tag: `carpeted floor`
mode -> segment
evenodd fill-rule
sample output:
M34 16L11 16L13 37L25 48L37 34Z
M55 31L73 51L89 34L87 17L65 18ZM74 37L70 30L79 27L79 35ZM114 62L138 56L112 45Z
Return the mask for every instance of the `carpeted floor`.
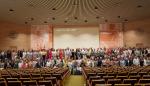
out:
M71 75L71 76L67 78L64 82L64 86L86 86L85 83L84 77L81 75Z

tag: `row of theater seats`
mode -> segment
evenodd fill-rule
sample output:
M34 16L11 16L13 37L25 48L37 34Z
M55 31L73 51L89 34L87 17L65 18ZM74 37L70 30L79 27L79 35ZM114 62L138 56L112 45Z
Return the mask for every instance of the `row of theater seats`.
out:
M0 86L62 86L63 80L67 77L68 77L70 73L68 68L42 68L38 69L12 69L0 70Z
M104 86L102 85L109 86L150 86L150 66L141 67L137 66L128 67L110 66L112 67L100 67L102 68L94 67L96 68L85 67L83 68L83 72L82 72L86 80L86 82L87 86Z

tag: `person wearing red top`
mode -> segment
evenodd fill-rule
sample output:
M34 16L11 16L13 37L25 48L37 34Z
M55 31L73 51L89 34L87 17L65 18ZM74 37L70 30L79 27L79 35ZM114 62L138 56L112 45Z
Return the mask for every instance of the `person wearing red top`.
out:
M63 53L61 49L59 51L59 56L62 61L63 58Z
M51 61L52 59L52 50L50 49L48 53L48 56Z

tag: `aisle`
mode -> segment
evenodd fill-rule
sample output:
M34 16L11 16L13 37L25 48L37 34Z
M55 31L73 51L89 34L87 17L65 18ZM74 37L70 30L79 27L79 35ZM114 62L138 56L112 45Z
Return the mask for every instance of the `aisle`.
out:
M85 81L83 76L81 75L70 75L72 76L68 77L69 78L64 81L64 86L85 86Z

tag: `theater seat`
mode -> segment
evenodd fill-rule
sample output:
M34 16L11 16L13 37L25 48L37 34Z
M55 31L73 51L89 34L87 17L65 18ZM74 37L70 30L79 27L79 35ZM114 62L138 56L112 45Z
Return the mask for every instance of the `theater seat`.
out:
M0 78L0 81L5 81L5 79L4 78Z
M7 85L6 81L0 81L0 86L7 86Z
M121 79L108 79L108 82L106 83L111 84L121 84L121 82L122 84Z
M115 78L120 79L121 79L122 82L123 80L128 78L128 76L118 76Z
M7 84L7 86L22 86L22 85L21 81L8 81Z
M143 84L150 83L150 79L140 79L139 82L141 84Z
M124 79L123 83L125 84L129 84L133 85L138 82L137 79Z
M56 77L48 77L44 79L47 80L51 80L53 85L56 84L60 83L58 82Z
M28 86L37 86L37 82L35 81L23 81L22 84Z
M130 84L116 84L113 86L133 86Z
M18 81L18 78L6 78L6 81Z
M94 86L97 84L105 84L105 80L104 79L100 79L98 80L93 80L91 81L91 85Z
M143 79L150 79L150 75L143 75Z
M42 74L41 76L44 78L49 77L51 77L51 74Z
M43 81L38 81L38 85L50 86L54 86L53 85L51 80L45 80Z

